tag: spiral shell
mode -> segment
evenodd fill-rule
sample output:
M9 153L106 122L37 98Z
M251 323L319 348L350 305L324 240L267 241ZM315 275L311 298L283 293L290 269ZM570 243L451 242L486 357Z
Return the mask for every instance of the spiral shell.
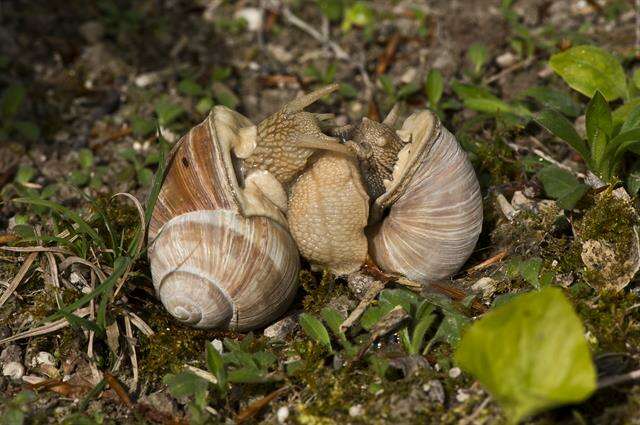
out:
M411 279L427 282L432 282L448 277L457 272L471 254L479 237L482 225L482 202L479 185L472 165L452 134L428 111L421 111L413 114L405 121L399 133L412 141L401 151L393 173L393 178L384 194L377 199L372 207L372 217L375 222L385 217L381 223L370 228L370 254L378 265L386 271L401 274Z
M159 297L169 312L179 320L196 327L221 327L242 331L266 325L279 316L293 299L297 286L299 255L280 207L286 204L286 194L275 178L267 172L259 170L243 176L241 158L249 156L256 147L246 129L255 128L244 116L218 105L203 122L195 127L179 141L172 154L167 172L152 215L149 233L150 246L149 255L154 286Z
M337 275L347 274L358 269L364 263L367 253L367 241L364 231L368 219L369 209L369 199L354 161L341 154L333 153L323 153L296 181L290 191L287 217L292 234L303 256L315 264L328 268Z

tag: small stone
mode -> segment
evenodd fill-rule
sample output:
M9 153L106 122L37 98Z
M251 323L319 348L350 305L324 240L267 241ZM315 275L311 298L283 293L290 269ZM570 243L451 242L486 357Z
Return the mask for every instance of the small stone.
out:
M297 329L298 325L297 314L299 313L295 312L287 316L275 323L271 325L264 329L263 334L268 338L282 340L292 334Z
M358 404L356 405L354 405L349 408L349 415L352 417L356 417L361 416L364 414L364 410L362 406L363 405Z
M21 378L24 374L25 370L24 366L18 362L13 361L6 363L3 367L2 374L16 380Z
M496 59L496 63L502 68L506 68L511 66L515 64L516 63L518 59L516 55L511 52L505 52L497 57Z
M22 350L18 345L12 344L2 350L0 354L0 363L16 362L19 361L22 355Z
M431 401L440 404L444 404L445 400L445 394L444 389L440 381L436 380L431 380L423 385L423 390L428 396Z
M489 277L480 278L476 283L474 283L471 287L472 290L478 292L482 292L482 298L489 298L496 292L497 282L493 279Z
M135 85L142 88L152 85L160 80L160 75L156 72L151 72L143 74L136 77L134 80Z
M457 394L456 395L456 400L459 402L463 402L467 401L470 397L470 395L466 392L463 390L458 390Z
M288 63L292 61L294 57L294 55L283 47L279 45L269 44L267 47L268 52L278 61L282 63Z
M56 364L56 361L53 355L47 352L41 351L42 352L38 352L36 356L32 359L31 363L33 367L36 367L42 365L48 365L52 366Z
M277 411L277 417L278 423L283 424L286 422L289 416L289 408L286 406L281 406Z
M240 10L235 13L235 18L238 19L243 18L247 23L247 29L250 31L256 32L261 30L263 23L263 10L261 9L248 7Z
M218 339L215 339L211 341L211 344L215 350L216 349L221 355L223 353L224 349L222 341Z
M361 273L356 272L348 275L347 280L347 284L349 289L354 296L359 299L362 299L369 289L373 284L375 280L372 276Z
M415 81L417 78L417 69L413 67L412 67L410 68L409 68L404 72L400 78L400 82L404 84L408 84Z
M460 376L461 374L461 369L457 367L453 367L455 368L450 369L448 374L450 378L454 379Z
M516 191L513 196L511 200L511 205L517 210L532 210L535 206L535 202L527 197L522 191Z

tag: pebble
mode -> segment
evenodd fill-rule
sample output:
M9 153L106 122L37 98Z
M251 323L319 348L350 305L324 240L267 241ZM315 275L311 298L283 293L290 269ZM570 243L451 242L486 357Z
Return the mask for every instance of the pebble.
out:
M277 411L277 417L278 423L283 424L286 422L289 416L289 408L286 406L281 406Z
M273 324L264 329L263 334L268 338L281 340L292 334L296 329L298 325L297 314L298 313L294 313L287 316Z
M358 404L356 405L354 405L349 408L349 415L352 417L356 417L361 416L364 414L364 410L362 406L363 405Z
M8 362L3 366L2 370L2 374L16 380L21 378L24 374L25 370L24 366L18 362Z
M448 374L450 378L454 379L460 376L461 374L461 369L457 367L453 367L455 368L450 369Z
M496 59L496 63L502 68L507 68L510 66L514 65L517 61L517 56L511 52L505 52L497 57Z
M215 339L211 341L211 345L221 354L223 353L224 349L222 341L218 339Z
M445 394L443 386L439 380L431 380L424 384L422 388L424 392L428 394L429 399L433 402L439 403L440 404L444 404L445 398Z
M463 402L467 401L470 397L470 395L466 392L463 390L458 390L457 394L456 395L456 400L459 402Z
M243 18L247 23L247 29L250 31L256 32L261 30L263 23L263 11L262 9L247 7L249 8L244 8L236 12L235 17L236 19Z

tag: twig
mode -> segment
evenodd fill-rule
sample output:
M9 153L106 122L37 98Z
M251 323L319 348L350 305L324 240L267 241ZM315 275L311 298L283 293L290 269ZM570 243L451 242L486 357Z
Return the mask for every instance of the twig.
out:
M521 69L526 68L532 64L536 58L532 56L526 60L518 62L483 80L483 84L486 85L491 83L513 72Z
M129 315L124 315L125 327L125 335L130 347L130 360L133 372L133 380L130 386L130 390L134 391L137 386L138 380L139 379L138 372L138 367L136 351L135 346L135 342L132 331L131 322Z
M599 380L598 385L598 389L602 389L608 387L619 384L640 379L640 369L625 374L615 375L605 377Z
M145 336L149 337L155 334L155 333L147 323L137 315L135 313L131 312L127 312L131 319L132 324L138 328Z
M353 363L360 361L364 356L372 344L381 337L396 329L400 323L409 318L408 314L403 307L398 305L379 320L371 331L369 339L362 346L353 360Z
M209 372L195 367L190 365L185 364L185 368L197 376L215 385L219 383L217 379L214 375Z
M357 321L366 309L385 286L385 282L378 280L374 280L373 282L358 305L351 313L347 318L340 326L340 330L343 332L345 331Z
M352 64L357 68L361 75L364 83L368 91L372 91L373 84L363 64L363 63L353 60L350 55L335 42L331 40L328 36L324 35L298 17L286 6L282 3L282 14L287 21L303 31L318 41L328 46L333 52L336 58Z
M104 372L104 378L108 384L110 388L114 391L119 398L128 409L133 409L134 405L130 397L126 391L115 376L108 372Z
M507 250L502 250L495 255L484 261L466 270L467 274L468 273L479 271L484 269L492 265L501 262L507 255Z
M53 247L46 247L36 246L22 247L0 246L0 250L12 252L24 252L28 253L37 252L47 252L67 254L71 254L71 252L67 250L61 248Z
M240 424L250 419L259 413L263 409L272 401L281 395L285 392L290 388L286 386L276 390L257 400L251 403L236 416L236 423Z
M0 298L0 307L2 306L16 289L21 282L36 258L38 254L35 252L33 252L28 256L9 286Z
M383 53L380 57L377 64L376 69L376 74L381 75L385 73L388 67L393 60L396 54L398 46L401 40L401 35L398 31L392 35L392 36L388 42Z
M460 423L462 425L473 424L475 420L475 419L491 400L491 396L487 396L474 410L471 415L463 419Z
M66 318L65 318L52 322L48 323L39 327L28 330L0 340L0 345L17 340L25 338L47 334L61 329L69 325L69 323ZM89 308L79 309L73 312L75 315L81 317L87 316L89 313Z

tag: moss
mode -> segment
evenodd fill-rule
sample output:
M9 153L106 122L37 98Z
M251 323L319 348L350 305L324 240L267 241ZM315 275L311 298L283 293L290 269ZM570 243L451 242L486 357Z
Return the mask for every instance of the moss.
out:
M322 308L332 299L341 295L349 295L347 285L338 282L330 272L326 270L323 272L320 281L309 270L302 270L299 275L299 279L300 285L306 293L303 298L302 303L304 310L313 313L319 313Z
M162 307L154 303L147 303L145 310L146 314L142 317L153 330L155 334L147 338L143 337L140 346L140 375L156 383L167 373L176 373L183 369L184 364L202 360L205 349L205 343L217 338L222 339L226 337L238 337L238 334L227 331L202 330L188 327L181 324L164 311Z

